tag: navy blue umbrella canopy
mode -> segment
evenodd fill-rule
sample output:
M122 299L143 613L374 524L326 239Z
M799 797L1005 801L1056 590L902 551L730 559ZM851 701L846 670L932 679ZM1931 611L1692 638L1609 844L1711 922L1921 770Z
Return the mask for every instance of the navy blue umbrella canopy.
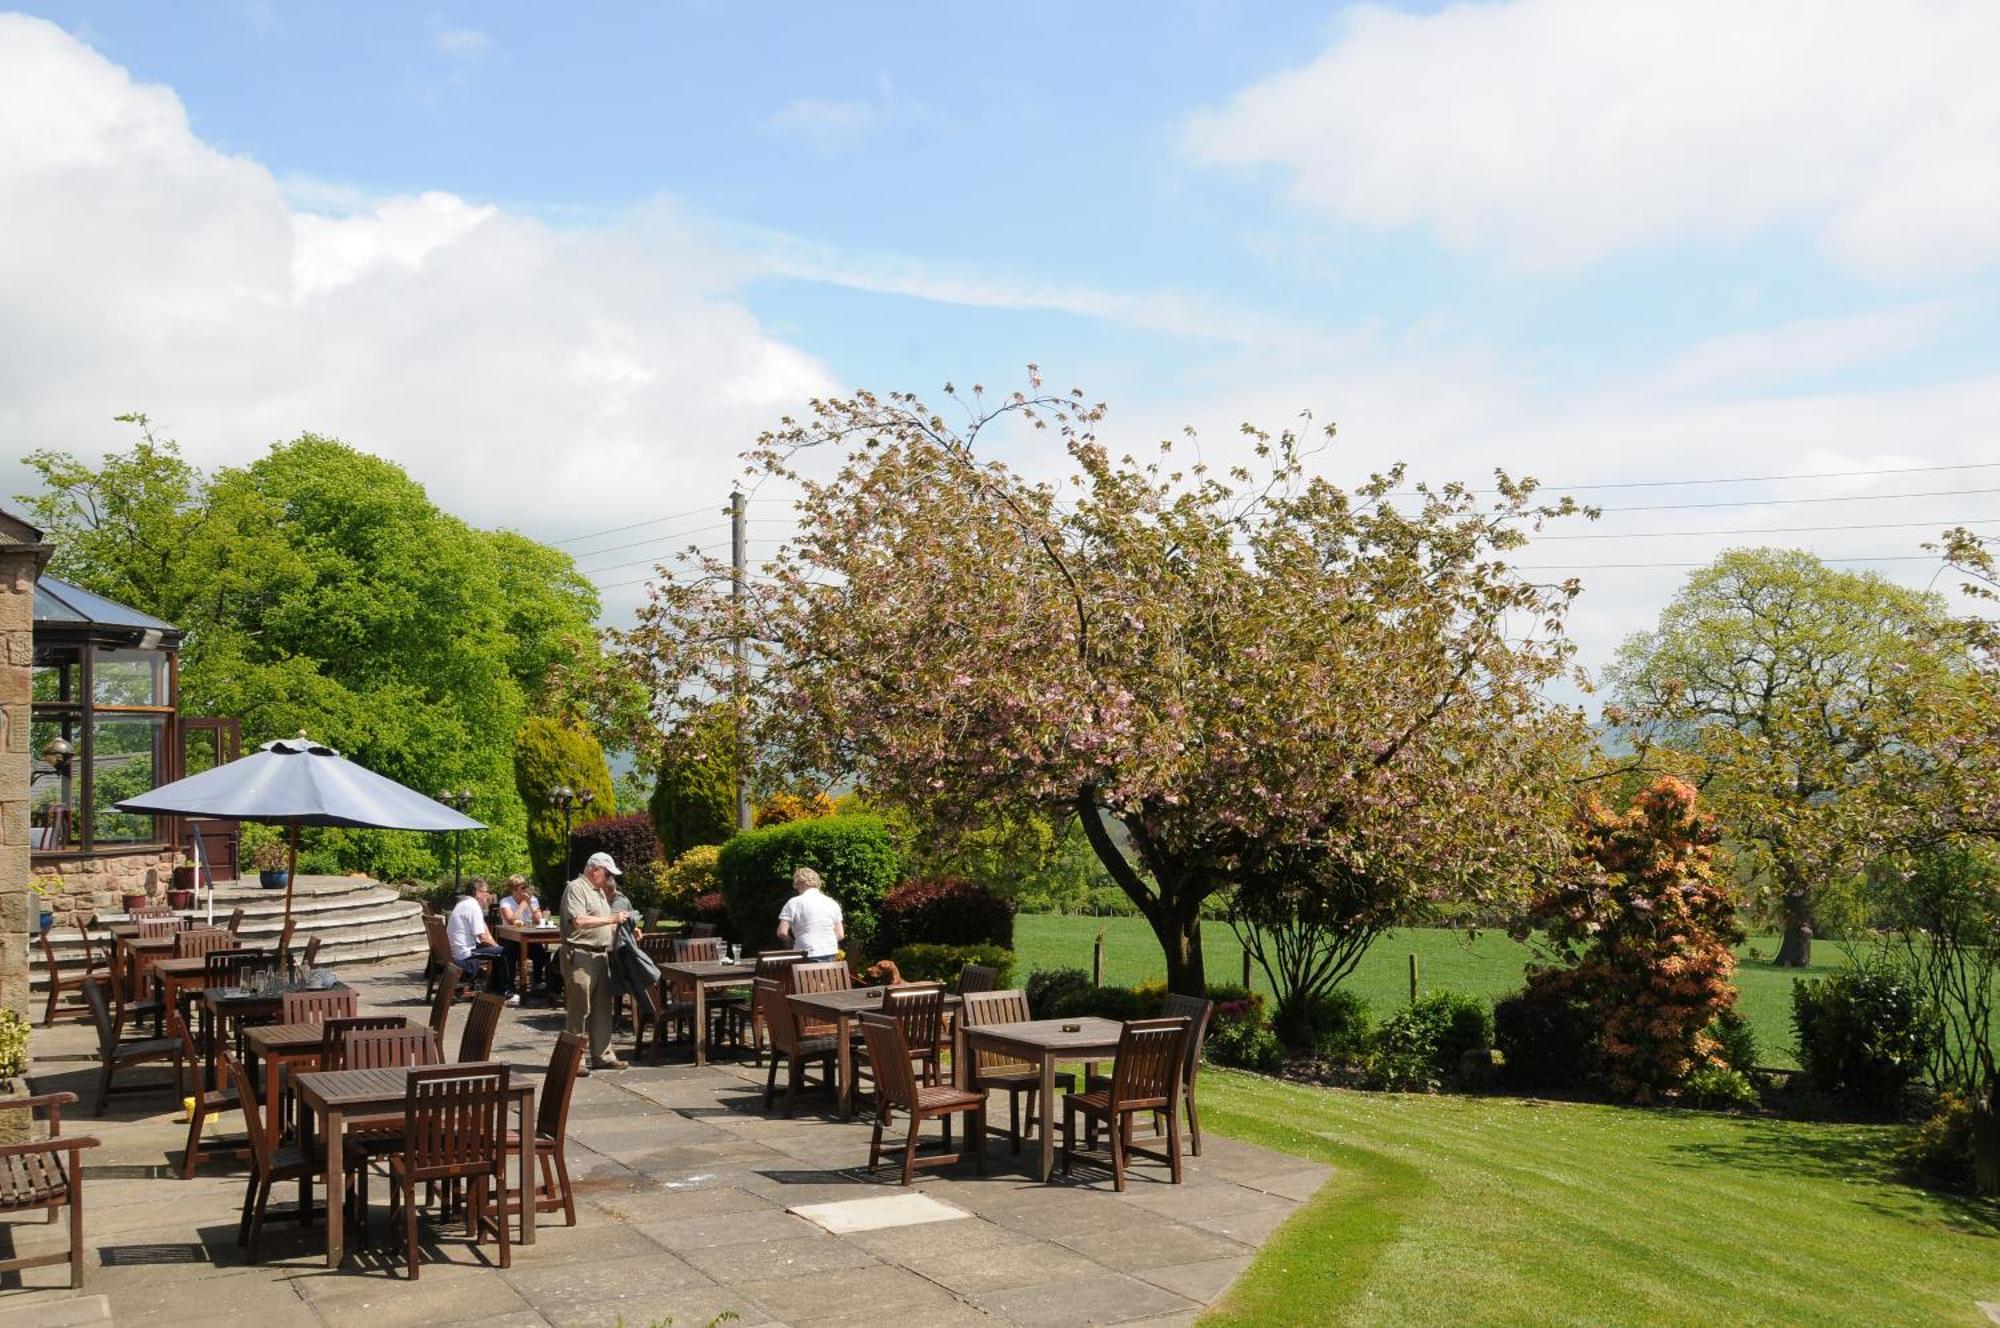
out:
M299 828L304 826L390 829L434 832L484 829L484 825L424 795L341 757L337 751L303 737L266 742L259 752L115 804L118 810L135 813L211 817L291 826L291 868L295 872ZM291 882L287 880L286 915L290 916Z

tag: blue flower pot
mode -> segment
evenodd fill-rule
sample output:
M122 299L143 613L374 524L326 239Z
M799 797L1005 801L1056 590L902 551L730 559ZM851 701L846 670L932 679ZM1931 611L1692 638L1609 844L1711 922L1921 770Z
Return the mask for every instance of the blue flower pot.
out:
M46 933L53 927L54 915L52 911L43 910L39 914L39 929L42 933Z
M265 889L283 889L288 885L290 873L282 869L268 870L259 871L260 884Z

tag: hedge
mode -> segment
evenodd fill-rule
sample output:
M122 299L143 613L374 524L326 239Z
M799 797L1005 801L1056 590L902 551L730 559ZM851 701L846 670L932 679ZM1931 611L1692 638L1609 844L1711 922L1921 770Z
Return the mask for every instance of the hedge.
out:
M880 948L891 952L905 945L993 946L1009 950L1013 949L1014 905L983 886L967 879L946 877L906 881L890 892L881 905Z
M791 822L738 834L722 846L718 861L721 892L736 934L747 944L760 948L773 942L779 913L792 894L791 880L796 867L813 867L822 876L827 893L842 905L848 937L845 948L850 955L866 954L879 930L879 906L900 875L900 861L885 821L874 815L850 815Z
M579 869L596 852L608 852L627 875L642 875L664 855L651 817L643 812L592 820L574 828L571 837L571 856Z

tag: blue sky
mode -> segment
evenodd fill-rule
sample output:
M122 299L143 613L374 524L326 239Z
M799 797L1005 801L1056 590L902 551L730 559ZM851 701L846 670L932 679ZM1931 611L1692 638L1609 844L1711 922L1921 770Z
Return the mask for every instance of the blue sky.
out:
M1976 55L1998 36L1991 6L1959 3L1622 6L1566 0L1391 7L1215 4L414 6L266 4L38 6L0 27L0 181L25 206L0 217L0 305L2 436L10 451L120 446L110 415L144 407L207 465L245 459L276 437L316 428L395 457L467 516L558 539L719 501L735 451L814 390L1016 384L1027 361L1108 401L1134 445L1194 423L1221 449L1242 418L1281 426L1305 409L1343 429L1324 465L1345 477L1400 457L1429 477L1479 479L1497 465L1573 484L1839 473L1848 478L1708 487L1696 496L1740 507L1607 515L1592 541L1551 547L1548 565L1598 566L1576 628L1592 665L1656 611L1681 571L1735 540L1648 532L1907 522L1899 531L1818 531L1791 541L1919 582L1925 522L2000 518L2000 487L1994 269L2000 258L2000 110ZM628 606L644 547L598 558L612 619ZM701 519L659 522L660 553Z

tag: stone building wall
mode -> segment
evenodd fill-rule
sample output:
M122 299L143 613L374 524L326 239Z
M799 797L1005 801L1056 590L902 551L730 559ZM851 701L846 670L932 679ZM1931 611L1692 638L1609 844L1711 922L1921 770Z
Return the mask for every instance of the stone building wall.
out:
M103 855L34 864L33 875L42 883L43 897L41 904L57 914L59 924L70 914L120 910L126 890L144 893L158 902L167 890L178 856L175 852L155 849L140 853ZM49 883L59 877L60 885Z
M0 512L0 1009L28 1010L27 938L33 912L28 881L30 867L29 804L34 587L49 552L35 528Z

